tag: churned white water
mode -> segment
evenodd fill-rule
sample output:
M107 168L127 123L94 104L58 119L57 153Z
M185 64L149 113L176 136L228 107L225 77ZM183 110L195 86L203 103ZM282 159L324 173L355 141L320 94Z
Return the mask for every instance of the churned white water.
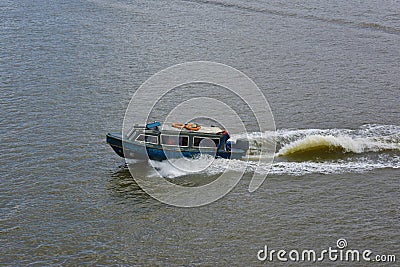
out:
M174 159L162 162L150 161L157 170L151 173L170 178L193 174L215 175L226 170L226 165L230 162L230 170L241 170L245 167L247 172L253 172L258 165L257 171L263 174L278 175L303 175L312 173L331 174L337 174L351 172L363 172L375 169L390 168L396 169L400 167L400 128L392 125L365 125L357 129L324 129L278 130L276 134L268 133L253 133L233 136L233 140L246 137L250 140L252 154L249 161L241 160L214 159L206 155L196 159ZM262 158L258 163L257 150L262 143L271 142L271 138L276 138L278 149L273 164L263 163ZM178 167L182 161L185 166L186 170ZM329 156L333 154L327 159L319 159L318 156ZM312 154L307 157L302 156L306 153ZM316 158L312 158L313 154L317 154Z

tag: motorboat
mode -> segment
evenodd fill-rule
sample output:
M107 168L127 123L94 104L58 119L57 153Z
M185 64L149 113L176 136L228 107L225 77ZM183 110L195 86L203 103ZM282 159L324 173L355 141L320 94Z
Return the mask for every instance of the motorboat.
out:
M244 157L249 147L249 142L245 139L239 139L235 142L229 141L230 136L227 131L217 126L204 126L194 123L166 123L161 126L161 122L152 122L143 126L135 125L123 136L122 133L107 133L106 137L106 141L120 157L132 159L149 159L162 161L168 158L182 158L180 157L194 158L204 154L227 159L240 159Z

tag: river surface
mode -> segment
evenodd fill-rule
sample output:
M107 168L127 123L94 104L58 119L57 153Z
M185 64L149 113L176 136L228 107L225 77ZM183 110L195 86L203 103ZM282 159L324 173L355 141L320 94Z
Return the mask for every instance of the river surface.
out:
M79 265L122 266L262 266L279 264L278 260L262 262L257 259L257 252L262 248L292 250L336 248L338 239L345 238L349 249L371 250L374 254L395 254L400 259L400 106L400 3L396 1L255 1L200 0L182 1L73 0L61 1L2 0L0 4L0 136L1 140L0 157L0 266L75 266ZM196 208L178 208L161 203L146 194L135 182L124 163L105 142L105 134L110 131L121 131L125 110L135 90L152 75L175 64L199 60L223 63L242 71L256 83L268 100L275 119L277 150L273 166L265 165L266 180L256 192L249 193L248 186L254 165L249 165L243 178L231 192L214 203ZM209 168L195 174L178 172L165 162L154 162L159 172L168 179L194 186L213 179L223 171L226 161L218 158ZM249 134L252 148L268 139L268 133L255 131ZM141 162L137 175L154 175L150 162ZM341 266L345 264L365 266L367 262L347 263L326 260L315 265ZM201 88L201 96L215 95L219 90ZM180 96L176 97L162 104L171 108ZM236 160L233 169L248 163Z

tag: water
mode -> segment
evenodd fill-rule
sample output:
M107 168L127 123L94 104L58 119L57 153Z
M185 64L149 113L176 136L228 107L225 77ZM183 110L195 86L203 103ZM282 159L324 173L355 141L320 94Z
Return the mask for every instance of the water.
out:
M367 1L356 3L341 1L322 3L318 1L96 1L6 1L0 3L1 38L0 55L1 149L0 228L1 250L0 263L4 265L201 265L235 266L258 265L257 252L265 245L277 249L324 249L335 245L338 238L346 238L350 248L370 249L376 254L396 254L399 250L399 146L400 122L399 118L400 6L396 1ZM224 63L243 71L263 90L271 106L277 127L277 157L264 184L254 193L247 192L252 166L232 192L215 203L195 209L174 208L160 203L145 194L135 183L123 163L104 142L104 133L121 129L124 112L135 89L157 71L175 64L194 60L206 60ZM163 175L183 184L197 185L214 179L226 163L217 159L207 170L194 174L178 173L166 163L155 163ZM268 139L268 133L251 133L253 148ZM144 175L155 175L147 162L138 164L138 172ZM325 265L342 265L338 262L324 262Z

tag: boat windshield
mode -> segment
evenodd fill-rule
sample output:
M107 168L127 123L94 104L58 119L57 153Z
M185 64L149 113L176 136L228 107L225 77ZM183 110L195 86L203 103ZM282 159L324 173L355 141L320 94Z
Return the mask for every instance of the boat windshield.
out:
M158 140L157 136L141 134L136 138L136 141L148 143L154 144L158 144Z

